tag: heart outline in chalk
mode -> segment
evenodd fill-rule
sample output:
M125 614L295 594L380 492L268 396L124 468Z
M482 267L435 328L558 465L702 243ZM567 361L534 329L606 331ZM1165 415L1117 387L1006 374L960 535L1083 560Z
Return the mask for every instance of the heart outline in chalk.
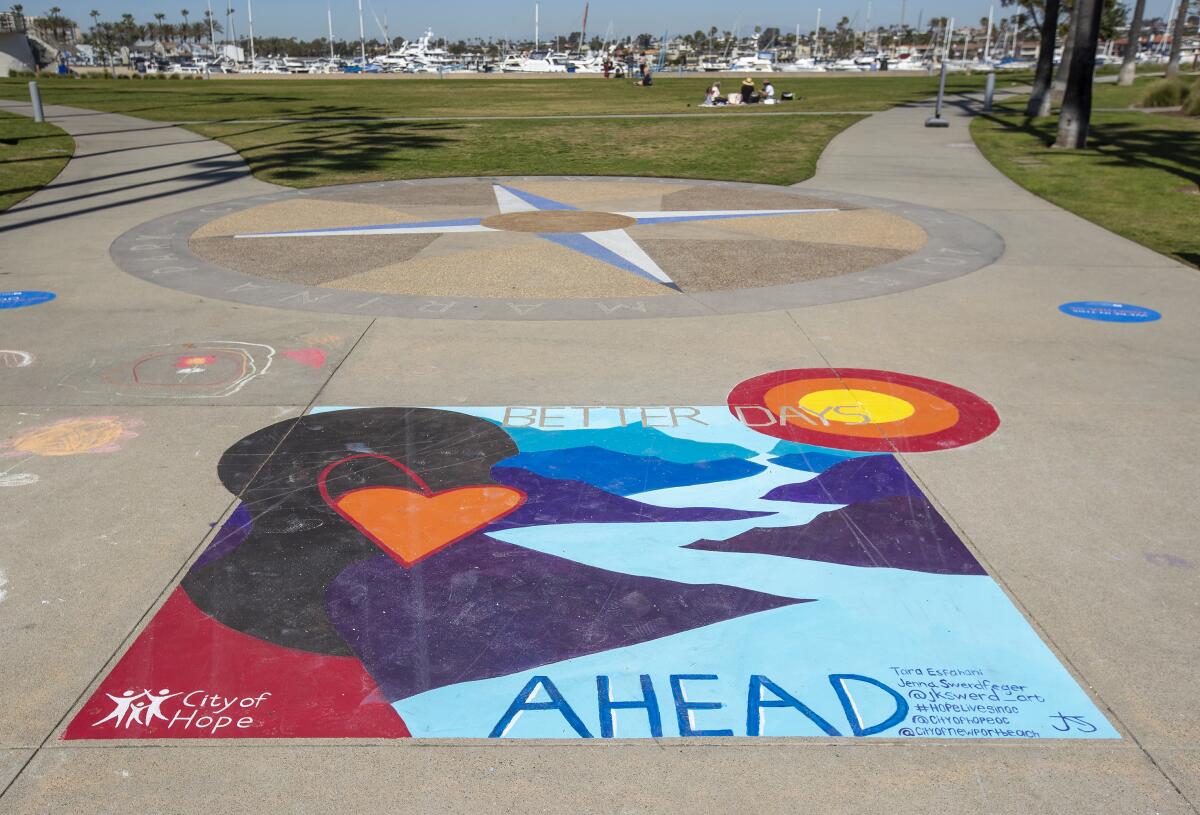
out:
M464 539L513 512L526 502L528 495L520 489L499 484L468 485L435 492L413 470L394 458L378 454L359 454L343 458L326 466L318 476L318 489L325 502L338 514L400 565L406 569L459 541ZM343 506L347 498L365 492L402 495L407 502L415 498L435 502L460 493L494 493L485 500L507 496L507 501L502 501L498 511L489 513L471 525L463 527L431 547L420 549L414 558L411 547L394 546L377 532L383 531L380 527L373 528ZM349 461L364 458L385 461L404 472L418 486L417 490L386 485L358 487L334 498L328 487L328 475L337 467Z

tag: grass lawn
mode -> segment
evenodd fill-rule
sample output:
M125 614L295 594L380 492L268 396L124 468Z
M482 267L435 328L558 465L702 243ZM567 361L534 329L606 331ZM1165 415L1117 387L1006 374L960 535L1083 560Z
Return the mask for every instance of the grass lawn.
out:
M376 118L406 116L475 116L579 114L660 113L695 112L712 77L700 74L676 78L663 74L648 88L637 87L630 81L587 76L536 78L385 78L168 80L48 79L41 82L42 97L48 103L128 114L157 121L210 121L282 118ZM804 100L770 107L699 110L714 117L737 111L768 113L796 110L819 111L875 111L935 95L937 76L890 74L771 76L779 92L793 91ZM949 93L983 88L984 75L951 74L946 82ZM28 93L26 80L0 80L0 98L25 99ZM721 79L725 91L735 91L739 80L727 76ZM1002 77L1001 88L1017 82L1022 76Z
M1049 148L1056 132L1057 116L1026 121L1020 101L998 106L994 115L977 117L972 124L972 137L987 158L1011 179L1032 192L1110 230L1191 265L1200 266L1200 119L1138 112L1094 113L1087 151L1062 151Z
M519 120L400 123L364 122L349 124L270 124L244 125L221 123L189 126L197 133L222 140L239 151L257 177L270 182L299 187L410 178L482 175L619 175L704 178L790 185L813 175L817 159L830 139L862 116L840 115L816 117L716 117L712 120L671 118L523 121Z
M74 140L55 125L39 124L27 117L0 111L0 211L5 210L37 191L59 174L74 151Z

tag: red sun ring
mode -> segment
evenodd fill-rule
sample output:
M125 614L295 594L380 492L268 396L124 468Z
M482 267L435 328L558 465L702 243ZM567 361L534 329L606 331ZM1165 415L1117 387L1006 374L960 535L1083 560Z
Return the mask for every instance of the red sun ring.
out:
M728 403L731 413L760 433L781 439L831 448L867 452L924 452L949 449L973 443L993 433L1001 422L993 407L977 395L947 383L901 373L868 369L842 368L838 369L808 368L778 371L760 375L738 384L729 394ZM820 381L825 388L831 378L851 381L844 386L868 390L871 383L878 383L880 393L895 394L900 389L919 391L954 407L959 419L950 426L925 433L922 428L930 426L922 412L924 405L918 400L912 422L900 421L877 424L878 435L850 435L840 428L823 428L820 421L810 422L790 417L781 425L778 415L767 406L767 392L785 385L801 385L806 380Z

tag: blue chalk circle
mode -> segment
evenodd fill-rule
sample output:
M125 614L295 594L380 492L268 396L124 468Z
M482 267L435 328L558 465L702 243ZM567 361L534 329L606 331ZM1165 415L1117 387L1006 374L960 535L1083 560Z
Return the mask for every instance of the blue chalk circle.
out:
M1086 319L1110 322L1131 323L1149 322L1158 320L1162 317L1158 311L1135 305L1104 301L1079 301L1062 304L1058 307L1060 311L1070 316Z
M56 299L56 294L52 292L40 291L8 291L0 293L0 309L14 309L41 304Z

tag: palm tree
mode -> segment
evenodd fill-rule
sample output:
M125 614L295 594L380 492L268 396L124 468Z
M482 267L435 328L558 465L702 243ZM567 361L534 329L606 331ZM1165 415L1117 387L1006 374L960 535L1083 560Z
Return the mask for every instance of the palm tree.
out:
M1101 24L1103 0L1077 0L1074 12L1075 21L1074 42L1071 52L1071 62L1059 120L1058 133L1055 147L1069 149L1082 149L1086 147L1092 101L1092 89L1095 65L1095 59ZM1181 0L1181 4L1186 5L1187 0Z
M189 15L190 13L188 9L184 8L180 12L183 19L183 26L180 30L183 41L186 42L190 32L189 19Z
M1059 10L1059 0L1046 0L1042 25L1038 57L1032 94L1027 105L1026 116L1047 116L1051 114L1052 99L1051 88L1053 76L1053 58L1056 45ZM1140 4L1145 0L1138 0Z
M156 37L160 42L163 38L162 29L163 21L166 15L162 13L155 13L153 16L156 22Z
M1173 27L1171 48L1170 48L1168 65L1166 71L1166 78L1170 79L1178 76L1180 69L1181 48L1184 37L1189 5L1188 0L1179 0L1179 7L1176 19Z
M1124 86L1132 85L1136 74L1136 58L1139 48L1141 30L1145 7L1145 0L1136 0L1133 16L1129 26L1127 45L1125 50L1118 80L1118 84Z

